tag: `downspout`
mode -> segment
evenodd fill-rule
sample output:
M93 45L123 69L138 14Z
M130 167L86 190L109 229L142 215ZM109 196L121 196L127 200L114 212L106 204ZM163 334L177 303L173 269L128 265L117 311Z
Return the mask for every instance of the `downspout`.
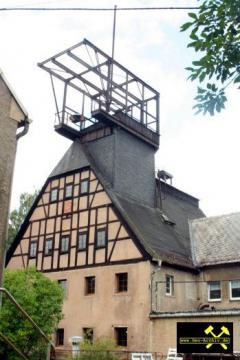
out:
M16 139L18 140L22 137L28 133L30 121L29 120L26 116L22 123L24 124L24 127L22 131L16 134Z

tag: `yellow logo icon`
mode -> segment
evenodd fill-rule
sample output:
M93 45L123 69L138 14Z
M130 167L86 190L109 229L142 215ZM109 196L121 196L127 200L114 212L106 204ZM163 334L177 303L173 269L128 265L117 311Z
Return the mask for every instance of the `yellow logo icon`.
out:
M228 347L227 347L226 343L229 343L230 339L222 336L225 335L229 336L230 334L230 333L227 327L223 326L221 328L221 332L217 335L213 332L214 328L212 325L209 325L204 331L206 335L212 335L211 342L206 345L207 350L208 349L211 348L212 345L216 344L221 345L224 350L227 350Z

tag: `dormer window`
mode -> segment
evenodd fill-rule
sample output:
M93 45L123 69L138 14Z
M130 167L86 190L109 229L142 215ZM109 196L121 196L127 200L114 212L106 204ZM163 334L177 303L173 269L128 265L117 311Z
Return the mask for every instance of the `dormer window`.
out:
M73 184L69 184L65 186L65 199L68 199L72 197L73 193Z

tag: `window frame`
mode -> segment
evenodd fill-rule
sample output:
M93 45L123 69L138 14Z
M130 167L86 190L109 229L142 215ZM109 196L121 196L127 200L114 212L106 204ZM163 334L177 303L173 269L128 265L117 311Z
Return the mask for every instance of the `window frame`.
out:
M59 287L60 285L63 290L64 294L64 299L66 299L68 294L68 280L66 279L59 279L57 280ZM65 287L63 286L62 285L63 281L66 285Z
M58 328L56 331L56 347L60 346L64 346L64 328ZM62 339L61 344L59 340L59 339ZM61 338L60 335L60 330L61 332Z
M85 251L87 250L88 242L88 231L79 231L78 234L77 249L77 251ZM79 245L79 236L80 236L82 235L86 235L86 243L84 248L80 248Z
M166 274L165 277L165 282L166 280L165 287L165 295L168 296L174 296L174 276L172 275ZM167 284L169 278L170 282L170 292L167 291Z
M30 240L29 249L29 258L32 259L36 258L37 256L37 249L38 251L37 246L37 240ZM35 250L35 254L33 255L31 255L31 247L32 245L36 245Z
M128 327L120 326L122 327L114 327L115 336L116 344L117 346L126 347L128 346ZM119 337L120 333L119 335L120 330L123 330L124 329L126 333L126 343L122 344L120 344Z
M85 294L86 296L93 295L96 293L96 277L91 275L92 276L86 276L85 279ZM94 286L92 290L92 284L90 284L90 279L94 279Z
M47 238L45 239L44 250L44 256L52 256L53 254L53 238ZM52 246L51 248L51 252L49 253L46 252L46 248L47 242L48 242L51 241Z
M89 191L89 179L84 179L80 181L80 195L87 194ZM87 187L86 191L82 191L82 185L83 183L87 183Z
M60 254L65 254L69 253L70 245L70 235L62 235L60 241ZM68 249L66 250L62 250L62 246L63 238L68 238Z
M117 273L115 274L116 280L116 293L124 293L128 292L128 274L127 272L123 272L121 273ZM124 279L120 279L121 276L125 276L126 274L126 280Z
M210 281L207 283L208 287L208 301L211 302L216 302L214 301L218 302L222 300L222 291L221 282L219 281ZM211 291L211 285L217 284L215 283L218 283L219 284L220 296L219 298L215 298L215 299L210 297Z
M90 343L91 344L93 343L94 337L94 328L91 328L85 327L83 328L82 329L82 336L84 340L85 341Z
M232 294L232 288L233 290L232 285L232 284L235 280L236 283L237 280L240 284L240 279L234 279L234 280L230 280L229 283L229 297L231 301L235 301L240 300L240 297L233 297ZM240 289L240 286L239 287Z
M67 183L66 185L65 183L64 192L64 199L71 199L73 196L73 185L75 184L71 183ZM71 193L69 196L67 193L67 188L68 188L71 187Z
M105 227L101 227L103 228L97 228L95 234L95 239L96 249L98 249L105 248L107 244L107 228ZM105 241L104 245L102 244L99 245L98 242L98 235L101 231L102 233L104 230L105 236Z
M59 188L57 187L53 187L52 189L51 187L50 194L50 203L54 203L58 201L59 197ZM56 191L56 199L52 199L52 192L55 191Z

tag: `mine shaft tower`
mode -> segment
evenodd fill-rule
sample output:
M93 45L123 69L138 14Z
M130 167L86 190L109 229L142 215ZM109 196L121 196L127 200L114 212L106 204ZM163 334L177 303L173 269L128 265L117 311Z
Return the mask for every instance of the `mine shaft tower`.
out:
M85 39L83 41L38 64L41 68L45 70L50 74L57 111L55 121L55 130L60 134L72 140L83 138L86 134L90 134L98 129L102 129L107 126L119 126L151 145L157 150L159 146L159 93L123 66L109 56L89 41ZM61 99L61 105L59 105L59 99Z

